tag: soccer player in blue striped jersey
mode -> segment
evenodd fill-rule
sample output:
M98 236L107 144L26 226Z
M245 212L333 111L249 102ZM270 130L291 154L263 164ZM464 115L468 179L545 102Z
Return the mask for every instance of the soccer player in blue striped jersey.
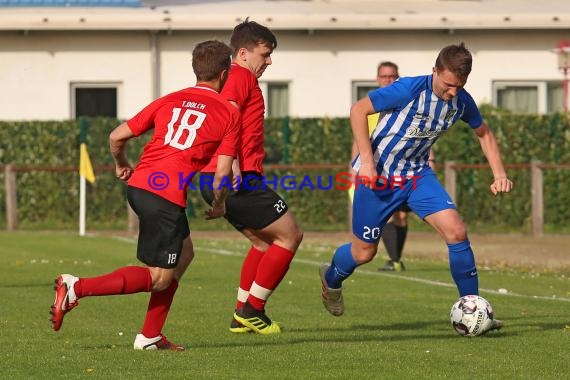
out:
M513 185L506 174L496 139L489 127L484 121L472 97L464 88L472 66L472 55L462 42L461 44L444 47L438 55L431 75L401 78L389 86L374 90L351 106L350 115L351 125L359 153L352 166L358 173L353 205L352 241L337 248L331 262L320 267L320 275L323 289L322 300L325 307L331 314L338 316L343 314L342 282L352 274L355 268L372 260L377 250L378 243L387 220L398 207L405 202L419 216L434 228L448 244L450 269L460 296L479 294L477 271L473 252L467 236L466 227L457 211L454 203L429 166L429 150L438 138L459 119L465 121L476 134L494 176L490 189L493 194L510 192ZM368 133L367 115L380 112L383 116L370 137ZM497 322L492 328L500 328L503 323Z

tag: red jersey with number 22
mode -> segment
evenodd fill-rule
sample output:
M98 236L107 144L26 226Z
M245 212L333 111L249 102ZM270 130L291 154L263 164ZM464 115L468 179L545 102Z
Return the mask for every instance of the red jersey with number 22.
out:
M154 101L131 119L126 122L134 135L138 136L154 128L151 140L144 148L141 158L128 182L130 186L141 188L156 194L182 207L186 207L187 185L185 179L202 169L209 162L215 153L236 157L239 140L239 111L212 88L200 85L169 94Z
M265 109L263 96L256 76L249 70L240 66L234 62L231 66L229 77L221 93L224 98L237 104L241 114L241 144L238 154L241 171L253 171L259 173L263 173L263 163L265 152L263 147L264 143L264 117ZM217 160L215 159L202 171L207 172L214 172L216 167Z

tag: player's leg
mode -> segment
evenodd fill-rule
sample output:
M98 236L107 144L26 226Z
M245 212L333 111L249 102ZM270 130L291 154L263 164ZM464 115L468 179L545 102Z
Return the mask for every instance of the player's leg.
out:
M171 306L181 278L187 269L194 257L193 244L189 235L183 242L181 254L177 265L173 271L169 269L168 273L173 275L167 288L161 291L152 292L150 298L144 323L140 334L138 334L135 340L135 349L140 349L143 347L157 343L162 345L161 349L165 349L167 345L169 349L179 351L185 348L163 339L162 330L165 324ZM166 273L163 273L163 280L168 280Z
M139 239L137 249L137 258L151 267L152 288L144 323L140 334L135 337L134 349L167 349L179 351L184 350L182 346L171 343L163 336L162 331L174 297L178 288L179 280L190 264L194 255L185 209L153 194L149 195L139 189L132 188L128 193L129 200L139 217Z
M54 330L59 330L63 321L63 316L75 306L80 298L91 296L100 296L126 294L141 292L162 292L171 287L182 246L182 237L187 236L189 232L184 209L164 199L144 190L129 187L127 193L129 202L139 217L139 241L137 247L137 258L148 266L147 267L127 266L105 275L89 278L79 278L69 275L60 275L56 281L56 296L52 310ZM170 343L160 334L153 342L151 349L172 348Z
M256 274L250 290L247 301L255 308L259 310L263 310L266 302L270 295L278 286L288 271L291 262L298 247L302 240L303 234L292 213L288 210L281 217L262 229L256 230L247 229L259 240L271 242L258 264Z
M243 308L249 296L250 289L255 279L255 277L259 263L270 245L270 242L266 242L254 235L254 232L247 229L241 229L241 233L250 241L251 245L242 264L240 272L240 277L236 300L236 304L234 312ZM243 333L252 332L252 330L240 323L232 316L232 320L230 324L230 332L235 333Z
M458 212L454 209L446 209L426 216L425 220L436 229L446 242L448 246L450 270L460 296L479 294L478 281L478 274L475 261L474 253L471 247L467 234L466 227L462 221ZM497 330L503 328L503 321L494 318L488 330Z
M477 270L476 268L474 254L467 236L466 228L459 215L455 209L448 209L433 213L424 218L444 239L448 247L450 268L452 276L457 286L460 296L475 294L479 294Z
M248 293L247 299L243 307L236 311L235 319L259 333L266 334L280 332L279 326L270 320L265 313L265 305L269 298L284 278L297 249L303 237L303 233L291 212L287 210L279 218L265 227L258 229L245 229L259 240L271 243L258 262L254 278ZM263 204L263 198L268 196L259 195L259 205ZM283 200L279 199L280 204L285 204ZM276 193L270 197L279 197ZM265 207L266 212L270 210L266 205ZM263 215L262 211L259 215Z
M339 246L333 256L331 263L323 265L318 269L322 284L322 302L326 309L333 315L338 316L343 314L344 308L342 293L342 284L354 271L357 267L370 261L376 253L379 240L382 234L382 229L388 219L402 200L395 196L383 196L379 193L364 187L359 187L355 192L353 207L352 230L353 234L350 243Z
M230 195L226 201L226 219L252 243L242 266L240 281L236 305L236 311L239 315L235 314L230 327L231 332L245 332L251 329L259 333L271 333L278 332L278 325L268 328L272 321L265 315L264 309L266 301L285 275L296 250L302 239L302 232L288 208L286 202L276 193L265 185L261 176L255 173L242 173L243 181L240 190ZM249 319L255 319L260 324L245 329L237 323ZM209 191L205 189L202 194L206 202L210 201Z
M110 273L100 276L89 278L80 278L67 274L62 274L56 279L55 290L55 299L51 309L53 329L57 332L61 327L65 314L77 306L80 298L91 296L100 296L124 294L128 294L140 292L149 292L153 287L153 279L150 267L127 266L118 269ZM131 189L129 186L128 191L129 202L138 214L137 207L139 202L133 202ZM151 199L153 195L140 189L140 197ZM137 255L140 254L139 247L137 247ZM149 200L149 205L153 203Z
M240 309L244 305L248 298L250 289L254 281L258 266L265 253L271 245L271 241L266 241L256 235L254 231L244 227L240 232L250 241L251 245L247 253L241 268L240 275L240 281L236 304L236 310Z
M378 270L385 271L400 271L405 269L401 261L402 253L408 229L407 220L408 210L407 206L403 205L395 211L384 227L382 235L382 240L388 255L390 259Z
M249 181L246 189L243 185L240 191L230 193L226 201L226 214L224 217L232 226L246 237L251 243L242 265L240 273L240 279L236 299L235 311L241 309L244 305L249 295L249 291L254 280L259 262L268 248L271 242L266 242L259 238L243 224L239 221L241 213L243 212L241 206L246 198L246 194L251 187ZM232 320L230 324L230 332L237 333L245 333L253 331L235 320L232 315ZM211 204L214 198L212 188L208 186L201 186L200 190L202 197L207 204ZM204 180L200 180L201 183L213 183L213 173L202 173L201 177L208 178ZM242 178L249 180L249 176L243 175Z
M442 237L448 245L450 267L452 276L457 286L460 295L478 294L478 279L474 256L467 234L466 227L457 211L453 202L434 174L424 174L424 175L416 181L416 188L411 192L408 203L412 210L434 228Z
M253 243L264 242L268 245L264 253L257 262L256 268L250 268L249 272L255 274L248 293L246 303L236 311L234 317L240 322L258 333L266 334L280 332L279 326L271 321L265 313L265 304L285 276L297 249L302 240L303 234L287 204L276 192L266 186L261 177L252 176L248 183L248 191L238 192L238 196L232 199L228 204L231 214L231 218L237 220L244 226L243 232Z
M118 269L108 274L91 278L81 278L68 274L61 274L56 278L54 287L55 293L55 298L50 310L51 316L52 326L55 331L60 330L65 315L78 305L80 298L88 296L102 296L109 295L128 294L142 292L150 292L152 283L149 267L127 266Z

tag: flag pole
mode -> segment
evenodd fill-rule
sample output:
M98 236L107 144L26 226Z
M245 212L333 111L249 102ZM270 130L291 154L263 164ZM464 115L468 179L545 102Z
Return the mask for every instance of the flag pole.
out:
M80 174L80 194L79 217L79 236L85 236L86 226L86 180L84 176Z
M79 120L80 134L79 132L80 154L79 168L80 180L80 188L79 211L79 236L85 236L86 232L86 180L93 184L95 181L95 177L87 148L86 140L88 124L87 120L83 116Z

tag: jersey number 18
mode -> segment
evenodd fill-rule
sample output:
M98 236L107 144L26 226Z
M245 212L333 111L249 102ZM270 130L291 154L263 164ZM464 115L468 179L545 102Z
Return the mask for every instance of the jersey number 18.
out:
M184 150L191 147L196 137L197 131L202 125L206 117L206 113L191 109L186 109L179 122L180 115L182 110L181 108L173 108L172 112L172 117L168 125L168 130L165 139L164 145L169 145L180 150ZM189 120L192 116L196 116L190 125ZM185 130L187 133L184 140L183 137ZM175 131L175 126L177 127Z

